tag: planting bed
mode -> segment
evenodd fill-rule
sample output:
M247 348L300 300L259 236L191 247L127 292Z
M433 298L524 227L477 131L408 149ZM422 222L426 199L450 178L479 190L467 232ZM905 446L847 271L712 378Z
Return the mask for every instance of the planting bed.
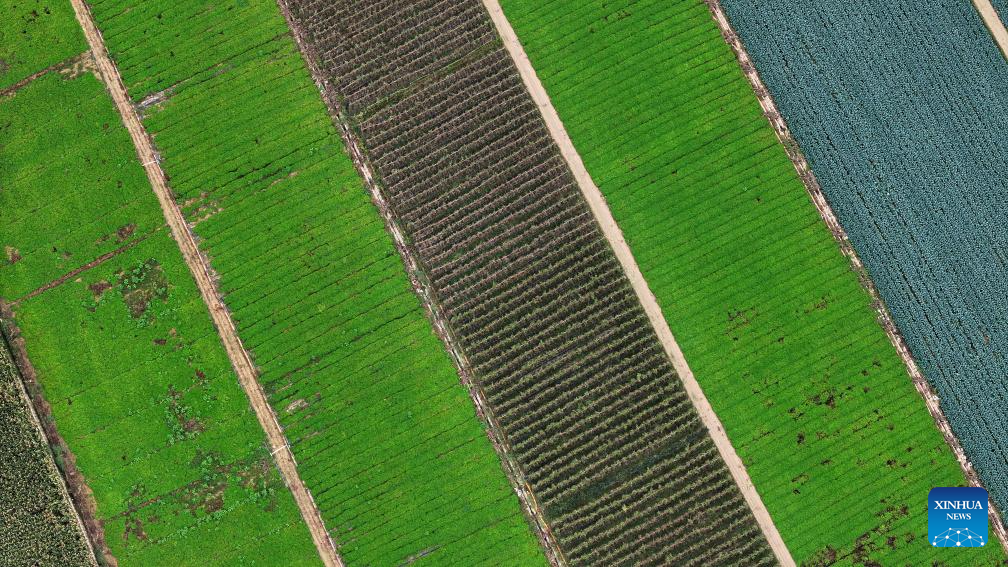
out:
M0 104L5 121L0 127L0 144L3 148L0 241L9 253L0 268L0 297L12 303L7 332L16 348L28 356L21 368L51 415L44 418L62 438L59 455L104 558L122 565L316 565L318 557L292 498L272 464L263 434L231 369L205 307L177 247L164 226L163 217L126 132L102 84L89 72L72 79L51 72L31 82Z
M383 565L424 561L460 565L494 564L502 556L519 565L544 564L544 558L446 352L433 333L382 222L351 163L275 2L259 0L226 4L189 1L160 5L150 2L99 0L91 3L96 20L160 154L170 185L219 278L218 286L294 451L300 476L311 491L338 550L348 565Z

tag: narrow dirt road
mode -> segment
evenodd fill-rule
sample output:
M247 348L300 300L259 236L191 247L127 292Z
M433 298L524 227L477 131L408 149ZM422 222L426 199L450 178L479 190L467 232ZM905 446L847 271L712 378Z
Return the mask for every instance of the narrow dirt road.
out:
M342 567L343 563L325 527L313 498L298 475L294 458L281 428L258 380L255 367L240 340L230 315L215 289L208 264L199 251L192 234L168 186L166 177L157 160L152 144L135 111L117 69L109 56L102 37L84 0L70 0L83 29L99 70L128 131L156 195L172 234L195 280L239 380L266 435L276 464L293 495L325 567Z
M550 133L568 164L582 192L629 279L677 373L736 483L740 489L779 562L786 567L795 566L793 559L718 418L695 378L674 338L657 302L639 268L601 192L592 180L515 33L503 12L498 0L483 0L507 50L516 64L527 89L539 107Z
M992 35L994 40L999 47L1005 58L1008 59L1008 29L1006 29L1005 24L999 16L989 0L973 0L974 5ZM1008 18L1008 14L1003 14L1004 17Z

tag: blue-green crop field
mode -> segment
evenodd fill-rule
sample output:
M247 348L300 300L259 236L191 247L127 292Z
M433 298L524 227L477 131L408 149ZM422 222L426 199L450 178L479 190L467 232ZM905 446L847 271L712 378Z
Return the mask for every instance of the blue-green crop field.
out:
M965 480L876 318L869 297L816 211L705 4L697 0L570 3L503 0L503 6L594 181L600 187L692 369L713 406L796 561L811 564L922 564L956 559L937 555L926 544L926 495L931 487L961 485ZM989 548L961 560L970 564L993 563L999 551Z
M1008 307L1004 299L1008 294L1008 143L1008 64L972 2L821 2L795 16L787 3L727 0L725 7L797 140L927 381L933 386L950 425L984 486L1002 510L1008 509Z

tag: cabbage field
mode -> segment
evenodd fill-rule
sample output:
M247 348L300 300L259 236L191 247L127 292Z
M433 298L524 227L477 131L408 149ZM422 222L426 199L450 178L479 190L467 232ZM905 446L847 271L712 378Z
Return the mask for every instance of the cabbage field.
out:
M796 561L820 565L836 561L890 564L928 564L936 555L919 541L926 536L926 518L919 503L932 486L960 484L965 480L878 322L869 298L814 207L705 4L692 1L619 1L573 7L564 1L503 0L502 5L595 183L603 193L696 377L713 406Z
M942 409L984 485L1002 510L1008 508L1008 360L1008 277L1008 200L1008 145L1004 140L1008 129L1008 65L970 2L820 2L796 13L790 2L725 0L725 7L786 119L923 372L940 397Z
M991 2L998 14L1006 25L1008 25L1008 0L991 0Z

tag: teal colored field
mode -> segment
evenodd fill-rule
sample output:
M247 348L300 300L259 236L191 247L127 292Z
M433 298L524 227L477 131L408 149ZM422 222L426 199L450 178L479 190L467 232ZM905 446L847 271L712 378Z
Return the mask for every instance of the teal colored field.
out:
M132 98L143 105L144 124L152 135L175 193L219 279L220 289L293 448L301 477L313 494L338 549L349 565L395 565L415 562L442 565L541 565L546 562L464 387L411 288L401 260L345 150L274 1L266 0L220 3L187 0L166 6L132 1L100 0L92 2L93 11Z
M321 563L294 501L272 463L262 431L233 372L193 280L169 232L128 135L103 86L90 72L71 80L52 73L35 80L1 103L0 146L5 157L0 163L0 242L7 256L0 261L0 297L12 303L14 317L58 429L92 492L109 550L121 566L182 565L315 565Z
M868 296L817 213L705 4L697 0L571 3L504 0L506 12L593 179L602 190L691 367L720 418L796 561L809 564L994 564L999 548L966 555L936 554L927 544L926 495L931 487L961 485L965 480L876 318Z

